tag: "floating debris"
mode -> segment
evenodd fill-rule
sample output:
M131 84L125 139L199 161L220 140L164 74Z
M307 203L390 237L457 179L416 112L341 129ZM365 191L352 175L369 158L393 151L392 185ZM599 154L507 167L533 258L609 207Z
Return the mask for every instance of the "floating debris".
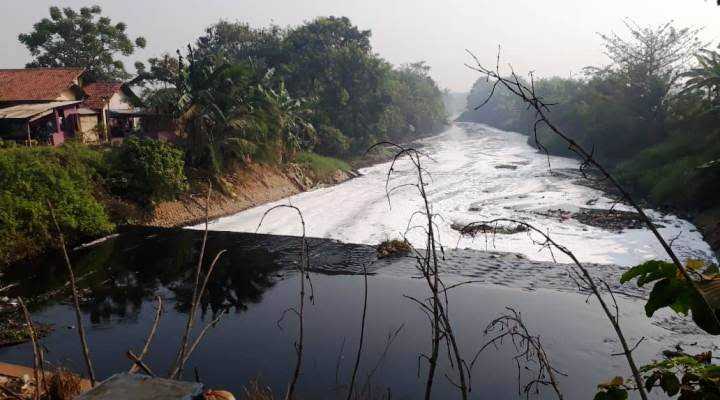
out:
M392 240L387 240L381 243L377 247L377 255L379 259L390 257L403 256L409 254L412 250L410 244L405 240L394 239Z
M509 235L529 231L526 226L519 224L515 226L494 225L482 224L469 224L465 225L457 223L451 224L451 228L461 233L461 235L466 236L474 237L479 234L504 234Z
M643 229L645 224L641 217L637 212L603 209L580 208L578 212L572 212L567 210L557 209L553 209L535 213L535 214L556 219L562 222L573 219L586 225L608 230L619 231L626 229ZM664 226L658 224L654 225L659 228Z

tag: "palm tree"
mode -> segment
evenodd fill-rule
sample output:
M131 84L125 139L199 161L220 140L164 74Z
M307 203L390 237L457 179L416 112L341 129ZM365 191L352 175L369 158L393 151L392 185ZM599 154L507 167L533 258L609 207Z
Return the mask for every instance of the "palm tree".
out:
M720 99L720 53L712 50L703 49L696 56L699 66L685 73L684 77L689 78L686 82L683 92L698 91L704 92L711 103L717 104Z

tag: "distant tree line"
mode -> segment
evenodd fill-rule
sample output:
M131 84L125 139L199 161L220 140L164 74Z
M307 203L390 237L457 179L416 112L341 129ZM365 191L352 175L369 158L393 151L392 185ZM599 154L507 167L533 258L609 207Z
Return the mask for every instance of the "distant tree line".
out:
M551 103L550 119L585 147L594 151L597 159L613 167L628 187L655 203L695 211L719 211L720 192L715 189L720 181L720 54L697 39L697 29L677 29L669 23L654 27L640 27L628 20L629 39L616 35L601 35L611 64L603 68L587 67L581 76L574 78L546 78L533 80L536 91L547 103ZM477 81L468 97L468 107L459 120L485 123L504 129L529 134L528 143L541 145L553 154L572 155L571 150L542 124L537 125L537 143L535 133L535 117L516 97L498 87L492 99L482 107L474 109L487 98L493 88L483 79Z

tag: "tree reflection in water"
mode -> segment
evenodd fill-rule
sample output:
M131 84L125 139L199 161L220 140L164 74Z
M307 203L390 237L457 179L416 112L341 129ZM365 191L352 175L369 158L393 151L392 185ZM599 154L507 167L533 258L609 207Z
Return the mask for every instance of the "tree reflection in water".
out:
M134 228L116 238L90 248L73 252L72 257L82 296L82 311L89 314L93 323L109 322L113 317L132 322L136 319L144 302L152 301L156 293L174 300L176 310L185 314L189 311L192 294L193 274L202 241L202 232L182 229ZM237 233L209 232L204 266L222 249L227 249L227 253L219 261L209 283L201 308L204 315L209 311L214 315L224 308L240 313L248 308L248 304L259 302L265 290L273 286L279 270L283 268L287 254L281 255L278 248L286 248L291 238ZM10 268L4 280L20 283L9 295L31 299L31 310L37 311L59 302L68 301L67 278L59 258L48 256L43 259Z

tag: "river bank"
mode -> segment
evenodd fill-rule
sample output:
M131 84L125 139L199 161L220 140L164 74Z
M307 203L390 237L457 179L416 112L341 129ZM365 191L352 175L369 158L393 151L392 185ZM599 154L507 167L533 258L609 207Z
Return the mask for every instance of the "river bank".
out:
M330 185L343 182L357 175L354 171L337 170L326 176L317 176L309 169L296 164L289 164L285 166L271 166L259 164L252 164L222 178L227 187L225 191L216 190L212 192L207 206L207 184L197 183L194 192L182 194L176 201L168 201L157 204L151 214L138 221L141 226L174 227L200 223L205 220L207 207L207 215L211 220L233 214L258 205L277 200L323 185Z
M299 163L289 163L285 165L276 166L253 163L226 175L222 179L226 186L224 191L213 190L207 206L207 216L210 221L232 215L248 209L272 202L278 201L303 192L339 184L360 176L358 170L391 160L396 152L383 145L373 151L347 161L348 168L340 168L334 169L326 167L322 170L312 165ZM153 227L178 227L203 223L206 217L207 185L202 182L196 182L192 191L184 194L178 200L162 202L156 205L151 214L139 215L137 225ZM414 141L403 145L423 146L421 142ZM424 138L433 137L427 134Z
M655 203L640 194L636 193L634 195L636 201L644 208L653 208L664 214L670 214L679 216L693 223L703 238L710 246L715 253L716 258L720 258L720 209L716 208L701 211L673 206L669 206ZM585 176L577 169L571 170L566 169L564 170L554 170L555 173L574 179L576 183L603 192L605 196L612 198L620 203L624 203L618 190L606 180L592 174ZM633 190L633 187L626 187L627 190Z

